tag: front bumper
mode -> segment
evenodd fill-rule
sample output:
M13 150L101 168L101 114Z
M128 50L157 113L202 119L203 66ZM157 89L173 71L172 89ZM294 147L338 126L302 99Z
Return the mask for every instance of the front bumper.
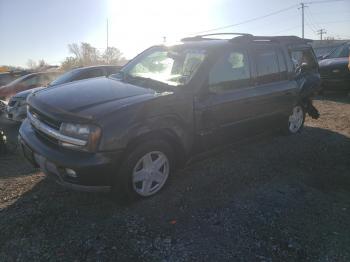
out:
M23 154L27 160L35 166L40 168L44 173L53 178L60 184L68 188L84 191L107 191L111 188L113 176L118 174L116 174L122 151L108 152L91 153L68 150L46 142L39 138L31 126L30 121L26 120L22 123L19 133L19 141ZM76 173L76 177L69 176L66 170L68 168L74 170Z
M322 88L323 90L336 91L342 91L340 90L346 91L346 90L350 91L350 78L345 79L339 78L322 78L321 81Z

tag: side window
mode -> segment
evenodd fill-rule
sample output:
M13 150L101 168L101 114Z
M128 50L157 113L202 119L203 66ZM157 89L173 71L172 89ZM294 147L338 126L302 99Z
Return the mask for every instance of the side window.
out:
M209 74L209 89L214 92L219 93L225 92L250 86L250 70L248 58L246 51L232 51L220 59L212 68Z
M296 69L302 65L304 63L306 63L310 69L315 69L317 66L317 62L316 62L312 53L309 49L305 49L307 50L292 50L290 54L291 54L291 57L294 64L295 69Z
M115 74L120 71L121 68L117 67L109 67L111 68L106 68L107 73L107 77L108 76L112 74Z
M34 75L29 78L25 79L22 83L27 86L36 85L38 84L40 77L39 75Z
M40 76L39 85L46 85L50 82L50 78L48 74L43 74Z
M97 68L99 69L89 69L89 70L82 73L74 80L81 80L90 78L99 77L104 75L101 69Z
M282 51L278 49L277 51L278 59L279 68L280 72L280 76L281 80L287 80L288 78L288 74L285 60L284 55Z
M280 80L279 68L278 64L277 55L275 50L271 50L265 49L267 50L258 50L257 52L256 59L258 78L258 84L266 84L278 81Z

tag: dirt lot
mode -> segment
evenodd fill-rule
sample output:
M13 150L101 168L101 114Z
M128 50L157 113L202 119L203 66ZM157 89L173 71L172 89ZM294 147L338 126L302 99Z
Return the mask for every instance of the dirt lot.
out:
M0 159L0 261L127 261L188 261L192 260L225 261L350 261L350 98L331 97L314 102L322 117L318 120L307 119L305 128L302 133L294 136L281 136L265 138L261 141L238 146L234 146L204 160L196 162L174 175L167 188L158 195L148 200L138 202L128 207L119 206L111 201L107 195L72 192L62 188L28 165L16 153ZM17 126L1 119L0 125L15 139Z

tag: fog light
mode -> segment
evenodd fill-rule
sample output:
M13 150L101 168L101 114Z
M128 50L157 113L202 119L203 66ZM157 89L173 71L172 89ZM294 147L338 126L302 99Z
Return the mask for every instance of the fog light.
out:
M71 169L67 168L66 167L65 171L67 175L68 176L72 178L77 178L77 175L75 171Z

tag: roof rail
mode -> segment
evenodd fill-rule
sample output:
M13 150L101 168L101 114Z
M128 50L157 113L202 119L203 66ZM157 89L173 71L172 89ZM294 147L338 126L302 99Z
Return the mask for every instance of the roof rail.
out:
M265 42L276 42L280 43L297 44L304 44L312 42L314 40L309 39L305 39L295 36L255 36L251 34L243 33L211 33L213 34L196 35L198 36L189 37L181 39L182 42L193 41L212 40L216 40L219 38L206 38L209 36L231 35L238 36L228 40L232 41L244 41Z
M255 36L251 35L245 36L246 35L232 39L232 41L244 40L248 41L261 42L275 42L282 43L297 44L304 43L304 44L314 41L310 39L305 39L295 36Z
M245 33L213 33L211 34L197 35L192 37L188 37L181 39L182 42L193 41L210 40L215 40L215 38L206 38L204 37L212 36L229 35L246 36L250 36L252 37L253 35Z

